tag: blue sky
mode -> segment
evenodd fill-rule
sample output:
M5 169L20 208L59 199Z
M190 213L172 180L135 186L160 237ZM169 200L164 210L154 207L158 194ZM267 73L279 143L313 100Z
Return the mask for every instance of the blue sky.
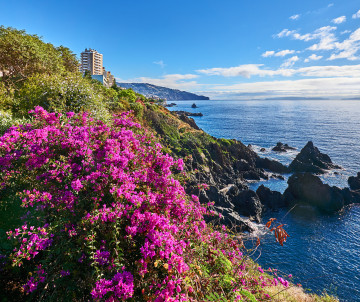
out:
M259 0L173 0L105 1L32 1L28 0L10 1L0 0L0 24L26 30L28 33L41 35L44 41L69 47L78 55L85 48L94 48L104 55L104 66L114 74L119 81L134 82L147 82L168 87L197 92L219 99L240 98L258 98L282 96L349 97L360 96L360 0L309 1Z

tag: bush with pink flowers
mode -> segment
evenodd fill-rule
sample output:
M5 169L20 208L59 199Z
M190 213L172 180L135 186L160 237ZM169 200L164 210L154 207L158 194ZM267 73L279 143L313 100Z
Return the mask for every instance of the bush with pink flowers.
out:
M247 274L250 263L243 255L240 242L236 241L228 234L206 224L202 215L211 213L199 203L196 196L188 197L179 181L183 163L162 152L162 148L155 138L132 119L129 113L123 113L113 118L111 124L92 119L87 113L50 113L38 106L32 113L34 117L32 124L11 127L0 139L0 200L18 200L28 213L22 218L22 225L8 232L8 239L13 243L13 250L6 255L7 262L1 270L9 275L12 270L20 270L25 300L80 301L92 299L96 301L211 301L212 297L220 296L231 301L267 300L263 289L271 284L272 280L260 273Z

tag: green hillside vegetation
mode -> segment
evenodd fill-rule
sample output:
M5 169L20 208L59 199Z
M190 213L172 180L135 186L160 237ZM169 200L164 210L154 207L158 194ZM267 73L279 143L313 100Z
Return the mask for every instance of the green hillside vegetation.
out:
M15 148L10 142L14 141L30 154L25 158L12 153L7 160L13 160L12 170L4 171L7 161L0 161L0 226L0 301L122 301L156 301L156 286L164 297L171 292L176 298L167 301L338 301L325 293L321 296L305 294L303 290L269 271L265 271L249 258L237 233L218 225L204 223L201 213L209 215L211 209L203 210L196 198L185 195L182 186L186 181L192 185L205 181L198 172L223 171L224 167L231 166L239 153L252 156L242 143L234 140L217 139L194 127L190 119L181 119L156 102L132 91L114 86L108 89L99 82L79 73L77 59L70 49L44 42L40 37L12 28L0 27L0 71L4 72L0 80L0 134L4 135L10 126L31 124L31 126L13 128L13 137L9 134L0 145L0 158L6 153L4 148ZM124 154L134 154L138 161L130 161L125 173L138 199L132 206L127 204L130 217L113 223L96 221L113 203L122 208L123 197L116 198L107 191L115 182L113 162ZM32 153L26 150L26 140L32 138L31 128L47 132L49 127L55 132L67 131L74 141L66 145L68 137L54 134L54 142L44 140L36 146L48 154L49 163L46 169L25 170L31 165ZM21 225L21 219L26 213L38 227L42 245L39 254L23 255L12 252L21 245L6 238L29 235L25 229L8 234ZM46 209L32 206L29 200L44 190L48 190L61 201L61 192L71 192L78 202L75 209L56 204ZM170 236L173 246L165 248L171 250L170 256L161 256L163 246L156 247L156 256L141 259L150 232L156 233L161 231ZM146 208L151 217L159 217L168 224L172 232L161 229L161 224L151 229L150 222L141 235L129 235L130 223L140 220L138 212ZM77 173L83 177L90 177L90 173L105 173L104 181L97 179L84 185L66 169L68 162L79 168ZM158 198L172 194L158 207L139 201L144 194L153 194ZM97 167L86 166L87 155L79 154L86 146L96 154ZM51 182L41 182L44 177L60 167L65 169L58 177L58 188ZM155 176L153 183L134 181L130 172ZM119 136L124 140L109 151L111 156L102 155L107 145L111 146ZM93 129L83 146L80 139L83 129ZM185 171L180 173L175 167L179 159L185 159ZM175 263L171 268L170 261L186 262L186 268L177 269ZM101 198L110 200L107 208L100 205ZM67 237L72 225L81 225ZM41 197L45 204L50 203L51 197ZM176 211L184 213L184 217L177 217ZM95 120L87 119L86 111ZM159 141L163 149L156 149ZM46 227L39 226L44 220ZM113 118L115 113L121 121ZM44 276L49 279L42 284ZM122 113L132 111L129 116ZM55 142L63 144L61 149ZM170 160L166 153L175 158ZM51 231L55 237L48 237Z

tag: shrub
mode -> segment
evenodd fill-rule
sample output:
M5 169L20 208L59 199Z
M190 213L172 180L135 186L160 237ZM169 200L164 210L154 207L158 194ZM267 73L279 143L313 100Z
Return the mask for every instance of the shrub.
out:
M19 266L23 274L23 287L27 293L27 300L78 301L96 300L117 301L121 300L140 301L203 301L208 297L217 297L232 301L254 301L253 294L260 300L266 299L261 288L270 285L272 280L260 274L247 274L247 262L240 249L240 244L224 231L217 231L203 221L203 214L212 214L200 205L196 196L188 197L171 171L182 168L182 160L176 161L166 154L162 153L160 144L125 113L114 118L111 125L92 119L87 113L73 114L49 113L38 106L34 112L34 122L30 124L10 128L0 139L0 201L19 198L23 207L30 210L23 220L23 225L7 233L15 249L4 256L9 260L4 271L9 272Z
M102 93L98 87L82 77L78 74L71 73L54 75L38 74L29 78L24 84L22 88L17 92L12 110L15 115L22 116L26 116L28 112L36 106L41 106L47 110L52 111L72 111L77 112L86 110L91 112L95 117L105 119L109 117Z

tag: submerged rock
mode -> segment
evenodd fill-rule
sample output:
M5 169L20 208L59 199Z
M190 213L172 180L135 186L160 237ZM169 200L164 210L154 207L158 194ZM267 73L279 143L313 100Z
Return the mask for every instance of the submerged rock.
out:
M358 172L356 177L352 176L348 178L348 183L351 190L360 190L360 172Z
M296 148L292 147L291 148L288 144L284 144L280 142L278 142L276 146L273 149L272 147L272 151L281 152L287 152L289 150L296 150Z
M309 172L313 173L322 174L326 172L326 170L335 169L339 169L342 167L333 164L329 156L326 154L321 153L317 147L316 148L310 140L292 162L289 166L289 172Z

